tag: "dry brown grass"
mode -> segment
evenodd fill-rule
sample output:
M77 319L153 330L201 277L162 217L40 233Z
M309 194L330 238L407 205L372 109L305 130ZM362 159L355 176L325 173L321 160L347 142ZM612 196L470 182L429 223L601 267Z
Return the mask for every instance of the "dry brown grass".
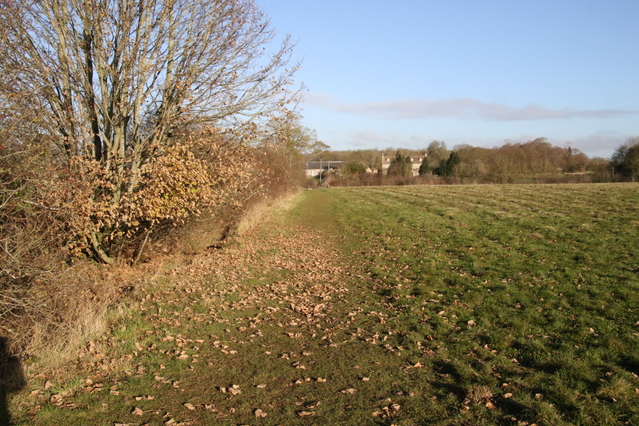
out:
M270 197L264 198L253 204L246 210L238 222L236 231L238 235L243 235L247 232L270 218L274 211L288 211L294 206L298 198L296 193L289 193L276 197Z
M24 359L31 357L39 360L39 369L54 368L76 355L77 351L95 336L103 332L123 308L117 304L121 295L149 280L156 274L172 265L189 263L193 255L219 243L225 236L225 228L232 227L237 234L244 234L268 218L277 210L292 208L296 196L290 194L283 197L264 199L253 203L237 217L235 223L211 213L204 217L193 220L186 225L163 234L145 251L139 264L132 266L125 261L113 266L100 265L90 261L83 261L44 276L26 281L0 291L0 308L4 308L0 330L0 335L8 338L10 353Z
M0 333L9 339L9 349L12 354L25 358L34 355L40 358L63 358L88 337L104 329L104 319L107 308L116 298L121 288L122 279L113 271L106 271L101 266L87 262L82 262L48 279L38 279L15 287L12 292L12 308L3 315L3 321L0 327ZM0 296L5 303L10 296L9 291L5 289Z

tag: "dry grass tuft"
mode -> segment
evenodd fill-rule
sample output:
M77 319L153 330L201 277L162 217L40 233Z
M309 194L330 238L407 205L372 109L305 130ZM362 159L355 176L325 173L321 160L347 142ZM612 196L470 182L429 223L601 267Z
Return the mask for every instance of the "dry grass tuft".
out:
M287 211L294 207L299 198L296 193L289 193L278 197L270 198L265 198L253 204L246 210L244 214L238 222L236 231L238 235L243 235L247 232L271 217L274 211Z

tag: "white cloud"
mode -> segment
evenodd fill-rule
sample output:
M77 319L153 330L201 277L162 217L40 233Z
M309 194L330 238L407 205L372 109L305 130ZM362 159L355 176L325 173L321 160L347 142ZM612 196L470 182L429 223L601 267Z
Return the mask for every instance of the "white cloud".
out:
M336 101L334 96L318 93L310 93L306 95L305 103L312 106L321 107L329 110L385 119L433 119L437 118L474 119L486 121L523 121L580 118L609 118L630 115L638 115L639 111L626 110L604 109L599 110L551 109L535 105L530 105L520 108L494 103L488 103L470 98L444 99L437 100L419 99L400 100L383 102L357 103L345 103Z
M403 146L402 142L402 138L394 134L388 133L384 134L366 130L362 131L353 131L347 133L348 137L350 140L348 143L358 148L362 148L366 149L376 147L381 148L399 146Z
M609 158L617 147L618 147L627 141L630 136L615 132L609 131L603 131L585 137L577 138L572 141L572 146L587 154L590 157L598 157Z

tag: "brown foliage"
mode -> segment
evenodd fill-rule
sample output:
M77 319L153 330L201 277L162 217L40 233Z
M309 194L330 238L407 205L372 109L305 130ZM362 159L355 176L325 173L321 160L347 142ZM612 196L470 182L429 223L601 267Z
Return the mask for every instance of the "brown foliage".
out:
M289 166L286 155L275 146L252 146L236 141L256 139L255 129L222 132L218 129L203 129L178 135L174 145L142 167L139 176L125 175L126 180L138 179L135 190L116 199L113 178L97 161L75 156L69 168L51 165L37 144L29 145L29 149L5 149L0 157L0 326L1 334L11 337L12 349L19 352L66 341L73 332L86 327L87 318L98 318L123 284L118 278L108 278L100 266L76 259L92 252L91 234L100 234L106 248L116 254L120 253L122 261L134 261L150 229L156 242L167 235L166 229L187 229L198 226L198 233L213 225L223 229L213 240L223 237L251 205L264 197L274 197L287 192L295 185L297 173Z
M26 3L10 2L0 9L0 43L4 53L0 59L0 215L0 332L9 334L22 349L33 345L36 329L64 338L60 331L78 321L85 308L97 312L109 301L116 285L100 276L99 267L82 259L88 256L112 264L118 259L135 263L152 232L160 237L166 228L176 228L202 213L232 223L252 201L272 191L287 191L296 180L290 149L287 164L279 146L259 147L248 144L262 137L254 123L276 112L295 95L285 90L296 68L288 66L292 48L287 38L271 56L264 48L275 39L267 19L252 0L223 1L90 3L73 0L61 8L56 1Z

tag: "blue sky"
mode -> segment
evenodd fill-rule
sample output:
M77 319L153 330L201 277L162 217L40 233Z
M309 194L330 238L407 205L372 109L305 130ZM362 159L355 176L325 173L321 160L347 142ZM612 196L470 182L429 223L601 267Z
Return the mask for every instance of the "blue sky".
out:
M280 36L290 34L297 43L294 56L303 62L295 80L308 86L303 107L304 125L316 130L319 138L336 150L399 147L416 149L425 148L433 139L444 140L449 148L462 143L486 147L502 146L506 141L523 142L544 136L556 146L573 146L589 155L607 157L629 137L639 134L639 0L438 0L257 0Z

